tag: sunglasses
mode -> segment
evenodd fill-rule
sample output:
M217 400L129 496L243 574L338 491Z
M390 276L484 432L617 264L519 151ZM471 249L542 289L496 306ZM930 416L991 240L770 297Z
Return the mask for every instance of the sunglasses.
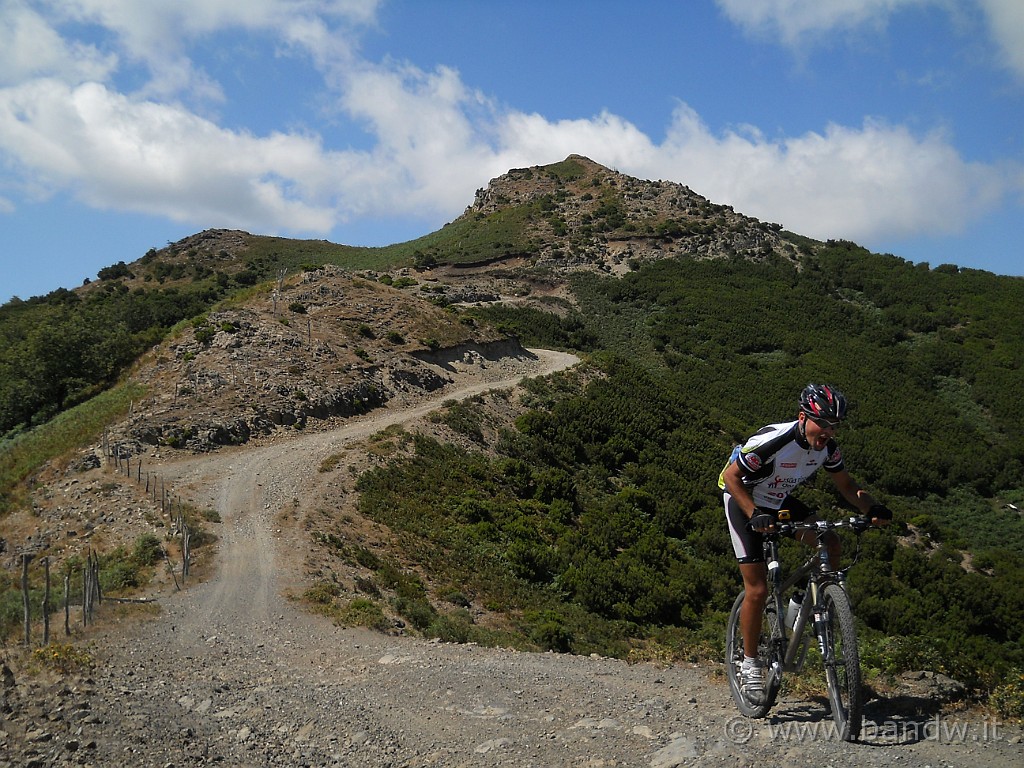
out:
M831 421L825 418L810 416L807 417L820 428L823 429L836 429L841 425L842 421Z

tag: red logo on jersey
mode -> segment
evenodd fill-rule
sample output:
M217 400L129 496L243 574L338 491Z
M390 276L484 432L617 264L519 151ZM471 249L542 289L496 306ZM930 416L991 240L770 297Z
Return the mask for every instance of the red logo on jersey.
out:
M754 471L760 470L762 463L760 457L755 453L751 452L743 455L743 459L748 468Z
M837 446L835 450L829 457L829 462L834 463L839 462L842 458L841 450Z
M791 463L783 462L782 464L781 462L781 467L786 468L795 468L799 465L795 462Z

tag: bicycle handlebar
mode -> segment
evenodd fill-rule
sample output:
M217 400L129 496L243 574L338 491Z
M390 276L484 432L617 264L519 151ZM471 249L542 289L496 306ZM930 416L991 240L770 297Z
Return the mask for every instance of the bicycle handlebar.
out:
M762 532L769 572L778 572L779 564L777 554L779 536L791 536L800 531L814 531L817 539L817 547L820 554L811 556L809 563L820 559L820 567L825 573L834 570L828 560L826 545L823 536L829 531L842 528L848 529L859 535L872 527L871 518L864 516L850 516L839 521L817 520L810 522L792 522L780 521L776 523L775 530ZM853 563L838 572L845 573ZM854 564L859 556L859 541L858 543L858 555L854 559Z
M839 528L847 528L858 534L862 533L872 527L871 519L865 516L852 516L838 521L818 520L810 522L790 522L780 521L776 523L776 530L772 532L761 532L765 535L791 535L799 531L812 530L820 534Z

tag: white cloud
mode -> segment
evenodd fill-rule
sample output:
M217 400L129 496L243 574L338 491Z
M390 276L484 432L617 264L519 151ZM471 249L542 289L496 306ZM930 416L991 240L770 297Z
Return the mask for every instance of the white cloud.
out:
M330 25L333 18L370 24L377 2L313 2L309 0L68 0L52 3L77 20L103 24L116 32L128 56L149 56L169 91L203 86L203 76L185 56L188 37L235 24L276 30L280 40L310 53L336 94L343 119L363 126L374 143L368 151L330 149L318 135L296 132L262 135L225 128L151 89L127 95L99 79L111 63L107 55L69 45L19 0L0 0L0 8L19 10L17 25L0 20L0 39L18 43L0 52L0 62L21 62L20 81L0 88L0 159L14 170L22 195L43 196L65 189L96 208L142 211L201 226L234 226L255 231L328 234L336 225L354 218L408 216L431 222L456 217L471 200L475 189L512 167L550 163L576 152L634 176L678 180L717 202L808 235L862 240L927 231L957 231L1005 194L1003 174L995 168L965 162L942 133L917 136L904 127L869 121L858 127L830 125L802 136L768 140L752 127L714 134L692 109L682 104L673 116L666 139L659 145L623 117L605 112L588 119L556 120L503 108L464 83L457 71L443 67L428 72L403 63L369 64L354 57L349 38ZM40 31L52 63L35 68L21 52L26 29ZM816 2L765 0L768 9L806 12ZM835 7L893 6L898 0L855 3L850 0ZM755 8L738 0L720 0L738 12ZM98 69L95 83L80 79L90 64ZM217 83L204 83L212 95Z
M71 82L105 78L116 67L117 57L111 54L103 54L91 45L65 41L40 15L21 0L0 0L0 86L18 83L29 77L56 76Z
M58 18L101 25L116 34L127 49L139 58L145 58L156 52L180 49L182 44L199 36L229 28L284 32L294 23L303 23L309 19L332 19L357 24L371 24L381 0L145 0L48 0Z
M980 4L986 12L992 36L1000 46L1003 61L1019 78L1024 79L1024 4L1019 0L979 0Z
M905 128L867 120L861 128L830 125L821 133L770 141L752 129L715 136L692 109L684 105L678 109L666 141L659 149L655 166L644 168L648 175L660 169L662 176L685 180L689 186L714 201L733 205L740 212L782 224L795 231L815 237L844 237L856 240L907 235L926 231L936 233L957 232L999 200L1007 189L1003 173L991 167L965 162L940 133L917 137Z
M839 29L851 29L866 25L884 26L892 15L907 8L930 5L945 7L955 21L963 12L962 4L951 0L715 0L728 18L751 34L775 36L788 46L798 47L812 40L812 35ZM999 60L1020 78L1024 78L1024 3L1019 0L975 0L985 17L991 36L999 47Z
M93 82L73 88L53 80L38 80L20 87L0 91L0 147L21 165L26 186L39 190L69 189L93 207L147 212L186 222L220 221L232 226L289 227L298 230L326 231L332 225L335 212L307 190L305 176L315 177L332 159L315 138L274 134L260 138L223 129L176 106L132 100Z
M808 34L840 28L852 28L869 22L880 23L898 9L916 5L933 4L942 0L715 0L731 20L752 33L778 35L786 44L794 45Z
M225 129L178 106L130 98L93 83L71 87L54 80L41 80L0 91L0 148L20 163L28 184L51 189L69 189L95 207L137 210L203 224L214 222L261 231L326 232L354 216L412 215L426 220L456 216L471 200L475 189L511 167L554 162L575 151L635 176L680 180L712 200L812 236L856 239L959 230L1005 193L1002 176L992 168L965 162L940 133L916 137L905 128L869 121L859 128L831 125L822 132L770 141L751 128L716 135L685 104L676 111L665 142L658 145L628 121L606 112L588 120L550 121L540 115L498 110L447 68L428 73L411 68L365 67L350 76L343 106L355 119L365 122L377 142L371 151L329 151L316 136L276 133L261 137Z
M658 145L629 121L606 112L589 119L551 121L541 115L499 110L478 94L465 88L454 71L441 68L431 75L406 66L398 69L368 68L350 75L344 107L370 126L379 143L368 163L359 162L366 191L362 203L378 215L391 211L456 214L471 199L472 189L512 167L555 162L574 152L641 178L666 178L680 181L716 202L731 204L738 210L812 236L866 239L930 232L957 232L998 202L1007 191L1007 175L993 167L966 162L941 132L917 136L905 127L869 120L859 127L834 125L797 137L768 140L752 127L716 135L684 104L675 113L665 141Z
M144 65L148 69L149 79L140 90L140 94L163 97L185 94L202 99L220 101L223 97L220 88L187 57L187 46L199 38L229 29L269 32L285 41L300 44L312 53L338 56L350 46L345 35L328 29L328 22L359 26L373 23L380 0L144 0L41 0L50 10L46 31L48 38L57 38L57 30L65 22L96 25L112 37L108 44L121 52L124 60ZM44 50L58 45L55 41L45 40Z
M507 115L501 127L501 153L514 160L513 165L540 164L560 161L571 153L582 154L610 167L621 169L628 167L648 167L657 165L657 150L649 138L633 125L619 116L604 112L590 119L550 121L538 114L511 113Z

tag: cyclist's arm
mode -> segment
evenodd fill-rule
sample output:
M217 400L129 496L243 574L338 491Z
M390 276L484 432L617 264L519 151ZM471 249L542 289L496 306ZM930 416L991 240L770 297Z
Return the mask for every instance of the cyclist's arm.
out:
M734 461L723 471L723 478L725 489L734 499L749 520L756 512L756 505L752 495L742 482L742 473L738 463Z
M845 468L829 473L833 481L844 498L862 514L866 516L870 516L871 507L879 503L871 494L862 488ZM888 524L889 521L872 518L872 523L879 525Z

